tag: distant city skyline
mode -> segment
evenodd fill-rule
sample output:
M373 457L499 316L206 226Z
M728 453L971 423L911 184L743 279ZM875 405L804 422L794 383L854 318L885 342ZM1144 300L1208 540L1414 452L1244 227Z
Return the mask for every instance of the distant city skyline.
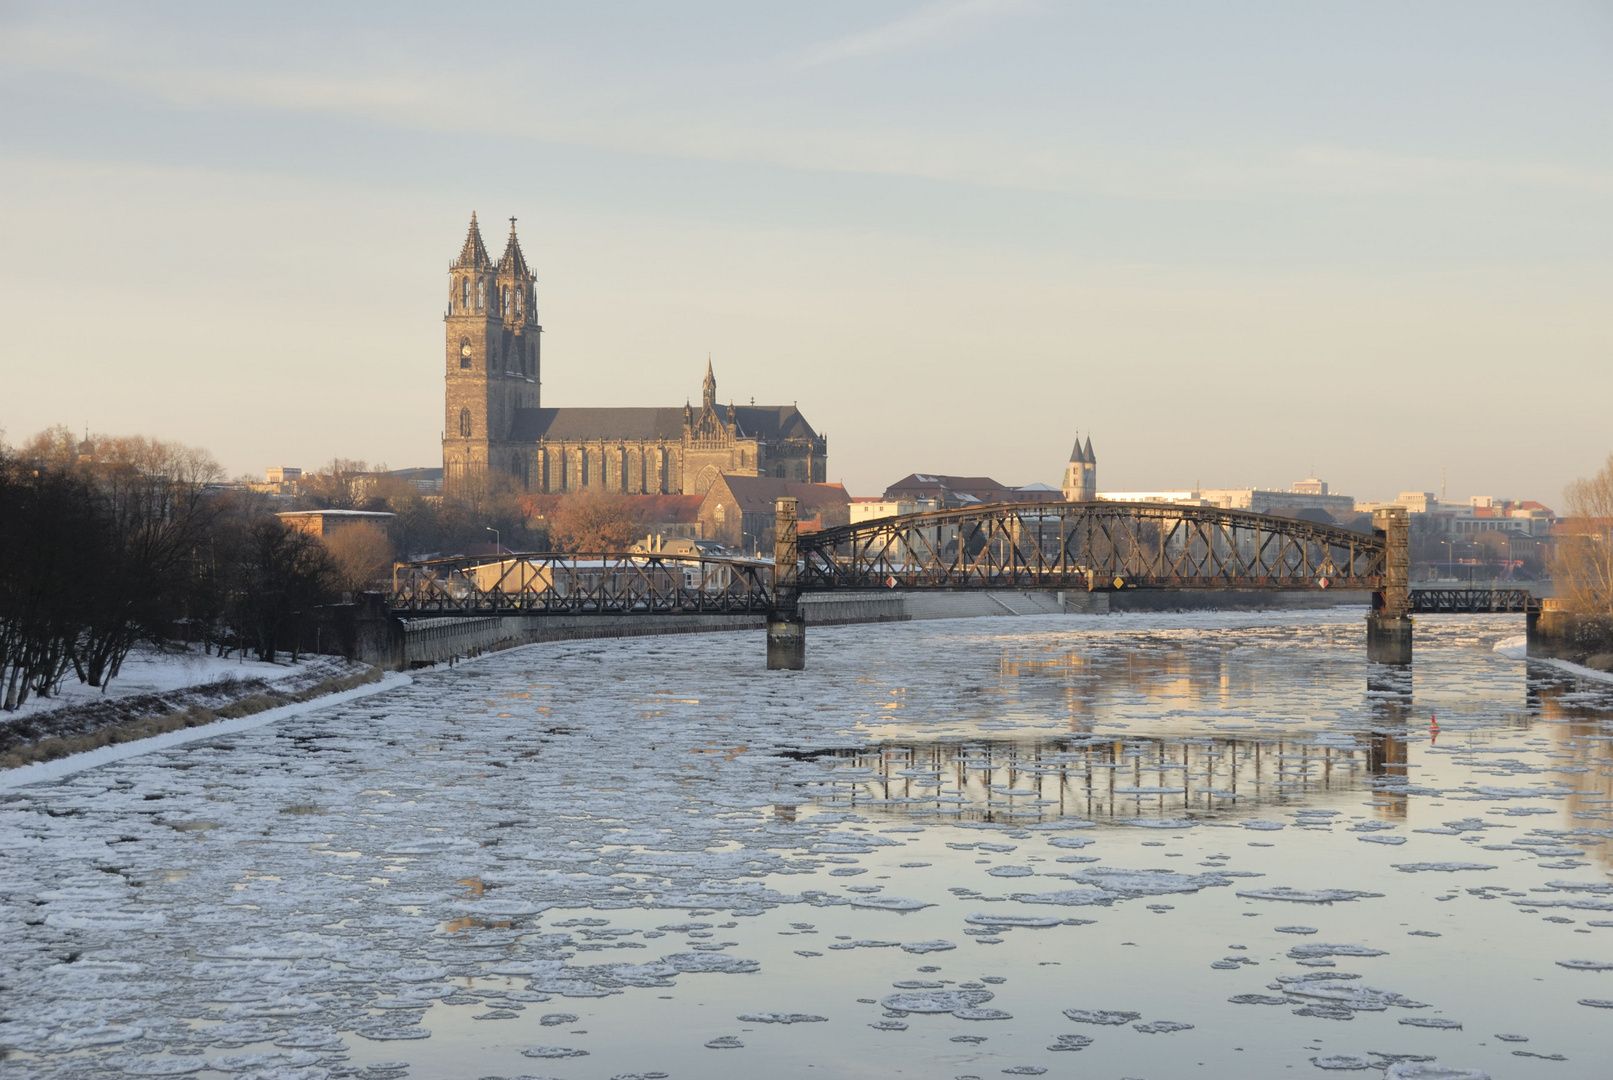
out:
M210 449L233 475L354 456L398 468L441 463L444 276L474 209L490 227L517 216L544 326L544 405L637 406L696 399L709 353L726 400L797 401L833 446L827 479L869 496L914 470L1058 485L1075 434L1094 438L1103 491L1288 486L1311 474L1364 501L1420 490L1514 498L1558 504L1565 483L1598 470L1613 448L1613 322L1605 313L1613 287L1613 10L1605 4L1058 5L1024 0L921 3L489 6L458 20L437 10L291 3L258 9L16 3L0 11L3 288L11 335L0 357L0 432L13 444L49 424L175 439Z

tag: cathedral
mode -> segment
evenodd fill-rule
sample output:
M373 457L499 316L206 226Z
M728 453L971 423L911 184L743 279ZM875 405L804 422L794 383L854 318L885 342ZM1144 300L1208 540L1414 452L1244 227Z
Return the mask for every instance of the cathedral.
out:
M719 405L714 374L708 360L699 406L631 408L544 408L541 399L541 336L533 278L517 241L514 218L504 253L496 263L489 258L474 213L459 258L451 264L446 329L445 424L443 442L444 484L449 492L492 471L505 472L532 493L600 492L703 495L723 473L820 483L826 479L826 439L814 430L795 406Z

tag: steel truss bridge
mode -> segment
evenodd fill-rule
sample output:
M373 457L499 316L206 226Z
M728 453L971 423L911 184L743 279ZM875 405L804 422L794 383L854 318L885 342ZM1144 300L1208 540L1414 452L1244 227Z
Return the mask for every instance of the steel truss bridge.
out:
M1397 663L1410 662L1412 612L1466 613L1537 610L1525 589L1409 589L1407 519L1403 509L1378 513L1371 535L1328 524L1209 507L1105 502L1000 504L887 518L797 535L795 499L778 500L774 559L684 556L660 553L516 554L494 559L456 558L396 565L389 609L396 617L542 615L766 615L770 666L799 667L804 661L804 626L798 602L802 593L879 590L1040 590L1108 592L1126 590L1342 590L1372 592L1374 610L1368 626L1369 655Z
M1381 589L1386 575L1386 538L1313 522L1210 507L1097 502L1085 503L1000 504L882 519L801 535L800 590L892 588L917 589L1259 589Z
M1423 587L1410 589L1411 611L1419 613L1475 614L1480 613L1526 613L1539 610L1539 602L1529 589L1477 587Z

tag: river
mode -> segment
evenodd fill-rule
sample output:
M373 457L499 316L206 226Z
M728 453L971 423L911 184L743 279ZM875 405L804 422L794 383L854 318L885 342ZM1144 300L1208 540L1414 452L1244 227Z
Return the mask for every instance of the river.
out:
M1367 664L1360 611L982 618L810 630L806 672L764 672L760 633L550 643L417 674L411 686L259 728L166 750L0 795L0 1079L207 1075L286 1080L428 1078L1055 1077L1151 1078L1303 1075L1601 1077L1613 1036L1613 686L1526 664L1494 646L1523 631L1521 617L1422 617L1410 673Z

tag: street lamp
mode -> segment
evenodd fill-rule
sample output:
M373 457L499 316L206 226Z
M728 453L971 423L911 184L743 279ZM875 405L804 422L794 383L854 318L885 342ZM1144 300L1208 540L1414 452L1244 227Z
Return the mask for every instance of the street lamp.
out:
M493 532L495 536L495 555L502 555L503 552L500 533L499 530L487 525L485 531Z

